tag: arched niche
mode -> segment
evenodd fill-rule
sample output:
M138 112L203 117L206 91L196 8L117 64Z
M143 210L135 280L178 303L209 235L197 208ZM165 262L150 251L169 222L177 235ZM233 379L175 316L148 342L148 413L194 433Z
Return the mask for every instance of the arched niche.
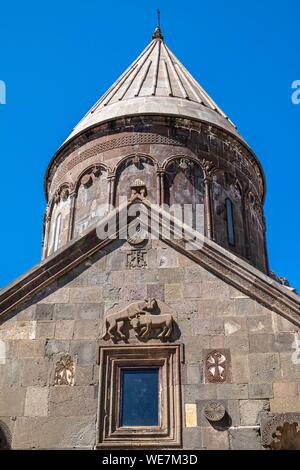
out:
M263 270L267 269L266 268L265 257L264 255L265 251L265 233L263 218L262 209L258 199L256 195L252 191L248 191L246 198L246 208L245 212L246 216L246 221L248 225L249 229L249 251L251 261L258 267Z
M96 224L107 212L108 208L108 190L107 169L101 166L95 166L85 171L80 177L77 186L76 196L74 208L73 233L73 237L77 237L85 230L89 227Z
M242 256L246 256L247 252L246 247L245 223L244 219L243 204L242 188L240 183L235 176L220 170L216 170L213 177L212 186L213 214L213 220L215 237L215 241L225 247L236 252Z
M120 162L116 169L116 178L115 201L115 206L119 206L121 203L129 200L131 196L131 185L137 180L143 181L147 189L147 197L151 203L157 203L157 186L156 163L150 156L136 155L138 156L131 156L126 158Z
M183 215L182 215L184 222L190 225L192 219L192 221L192 227L204 230L204 175L201 166L195 161L186 157L177 157L170 160L165 164L164 183L164 203L171 207L177 206L182 206ZM192 209L192 218L187 217L187 212L183 213L190 205Z
M47 255L51 254L68 242L68 237L70 220L71 204L70 194L70 190L68 186L62 186L56 193L52 201L50 216L50 223L47 242Z

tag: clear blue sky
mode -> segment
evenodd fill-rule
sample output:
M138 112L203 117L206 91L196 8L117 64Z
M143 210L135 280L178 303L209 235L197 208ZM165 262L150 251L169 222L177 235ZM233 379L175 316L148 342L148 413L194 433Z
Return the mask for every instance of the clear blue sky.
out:
M291 82L300 79L299 27L300 0L214 0L139 0L106 2L99 0L53 0L49 2L15 0L11 2L1 2L0 17L0 80L5 80L7 87L7 105L0 105L0 163L1 167L0 202L1 220L0 243L0 288L4 286L40 261L43 216L45 205L43 190L43 176L49 160L74 126L99 97L136 57L149 41L156 23L156 8L160 7L163 33L170 48L236 124L240 132L256 152L266 173L267 185L266 215L269 258L271 268L288 279L300 291L299 267L300 263L299 244L300 105L293 105L291 101Z

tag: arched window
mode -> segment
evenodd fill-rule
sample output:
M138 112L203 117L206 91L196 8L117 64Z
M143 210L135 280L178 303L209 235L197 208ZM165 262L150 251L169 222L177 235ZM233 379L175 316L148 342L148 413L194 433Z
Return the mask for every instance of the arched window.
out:
M59 213L56 219L54 237L53 249L54 253L58 248L59 246L61 227L61 213Z
M233 210L233 206L232 201L228 198L227 197L225 201L226 207L226 211L227 231L227 237L229 245L234 246L235 246L235 240L234 223Z

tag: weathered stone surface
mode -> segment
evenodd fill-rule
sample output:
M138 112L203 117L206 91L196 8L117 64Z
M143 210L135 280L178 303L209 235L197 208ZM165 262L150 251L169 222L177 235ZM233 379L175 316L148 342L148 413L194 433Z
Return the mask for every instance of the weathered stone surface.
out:
M6 323L0 327L0 340L11 340L9 339L19 340L36 339L36 321L11 321Z
M220 399L247 399L248 397L248 385L246 384L218 384L217 387L217 398Z
M90 340L97 339L99 336L99 323L98 321L88 320L81 320L75 322L74 333L74 339L77 340L84 340L88 339Z
M190 283L188 284L183 284L183 292L184 298L188 298L186 299L192 298L196 299L200 297L201 297L201 288L202 284L198 283ZM179 287L179 292L181 292L181 287L179 284L178 289Z
M217 430L212 427L208 427L206 428L202 428L202 444L205 449L210 450L225 450L229 449L229 445L228 432L225 430L221 431Z
M203 318L199 315L197 315L196 317L195 315L194 323L195 333L199 335L204 335L208 336L213 335L219 335L224 334L224 323L222 318Z
M73 303L94 303L101 302L101 301L103 297L103 288L99 286L94 287L72 288L70 288L70 302Z
M217 398L217 386L214 384L202 384L198 385L186 385L184 388L184 402L187 403L195 403L200 400L203 399L212 399Z
M260 353L258 354L249 354L249 359L250 381L253 383L266 383L274 381L278 381L281 376L279 357L277 353L268 353L264 354Z
M247 332L246 323L246 319L242 317L236 316L237 317L226 318L224 321L224 325L225 335L228 336L244 336Z
M33 387L31 386L27 388L26 394L25 405L24 416L47 416L48 412L48 402L49 388L45 387Z
M72 339L74 332L74 321L72 320L58 320L57 322L56 320L55 334L55 338L59 340L68 340Z
M36 339L34 340L21 340L17 342L17 357L23 358L32 357L32 358L39 357L44 357L45 351L45 339Z
M186 383L189 384L193 385L194 384L199 384L201 379L201 376L200 369L201 371L200 364L195 365L191 365L187 364L186 369Z
M235 429L229 429L229 433L230 449L233 450L261 450L261 445L260 438L258 429L240 428Z
M94 386L75 386L73 387L60 385L60 386L50 387L49 400L49 416L80 416L93 415L95 416L97 404L97 397Z
M92 365L78 365L76 366L75 379L75 385L93 385L97 380L98 382L98 374L95 380L94 375L94 366Z
M77 356L79 365L80 364L89 363L95 364L97 356L96 353L96 344L93 340L93 342L87 341L73 341L70 346L70 354L76 356Z
M5 416L9 417L16 416L22 416L24 411L24 407L25 399L26 388L18 387L14 387L2 386L0 390L0 416Z
M42 338L54 338L55 330L56 325L54 321L42 321L44 322L39 322L37 323L36 332L36 337L37 339Z
M40 303L36 305L35 316L35 318L36 320L49 321L53 319L54 306L55 305L51 304Z
M70 292L68 288L60 288L55 290L51 293L50 294L45 296L42 301L41 303L44 304L66 303L70 302Z
M183 431L183 448L187 450L193 450L195 449L200 450L202 447L202 441L201 428L197 427L195 428L184 428Z
M91 320L98 319L102 317L104 312L104 303L103 302L99 303L91 303L69 304L56 304L54 311L54 316L56 320L71 320L73 319L78 320L82 319Z
M28 449L32 448L41 449L62 449L83 448L91 449L95 441L95 416L72 416L70 417L35 417L31 418L27 417L18 418L15 425L13 440L13 447L16 449Z
M166 284L164 294L166 303L167 302L174 302L180 300L182 297L182 286L179 284Z
M260 384L256 383L258 384L249 384L249 398L252 399L273 398L273 394L272 383Z
M300 408L300 398L298 395L297 397L285 396L286 397L282 397L271 399L270 402L270 410L272 413L299 412Z
M260 334L267 333L271 331L272 331L272 318L271 314L267 314L269 315L260 315L253 317L248 317L247 319L248 329L250 334Z
M240 400L240 420L242 426L254 426L259 424L259 416L260 412L268 410L269 405L268 401L262 400Z
M294 382L290 383L286 383L274 382L273 385L274 398L295 397L299 394L298 385L298 383Z
M231 372L232 382L240 384L247 383L249 382L249 372L248 357L247 355L231 354Z
M163 302L165 301L165 297L164 286L163 284L147 284L147 298L155 298L160 300Z

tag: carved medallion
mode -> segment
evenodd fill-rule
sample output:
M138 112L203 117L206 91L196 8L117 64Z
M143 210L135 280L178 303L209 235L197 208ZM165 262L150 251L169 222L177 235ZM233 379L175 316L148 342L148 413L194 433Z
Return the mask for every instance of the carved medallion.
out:
M262 444L263 446L273 450L300 450L300 413L261 413L260 416L261 432Z
M204 410L204 414L207 419L212 422L216 422L220 421L224 418L226 411L224 406L220 402L216 401L211 401L205 406Z
M216 350L209 353L208 354L205 361L205 374L206 382L211 383L225 383L228 379L228 372L229 366L227 356L225 351Z
M56 364L55 370L54 385L74 385L75 369L75 364L71 356L67 354L65 356L64 354Z

